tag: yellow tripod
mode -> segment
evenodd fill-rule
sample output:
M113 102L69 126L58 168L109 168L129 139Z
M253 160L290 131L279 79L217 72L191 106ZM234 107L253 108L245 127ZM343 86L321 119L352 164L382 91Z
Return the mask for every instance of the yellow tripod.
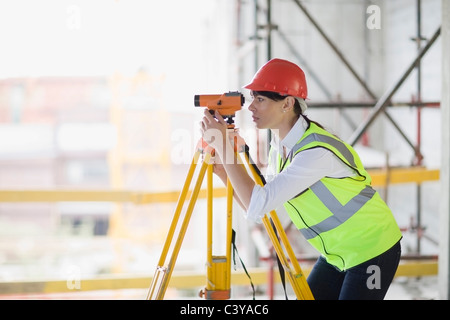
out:
M182 242L206 173L207 173L207 241L207 285L200 295L207 299L215 300L230 299L231 260L232 216L233 188L228 180L227 187L227 250L225 256L213 256L212 251L212 209L213 189L212 185L213 169L212 159L215 151L200 139L189 169L185 183L180 194L171 225L147 296L147 300L163 300ZM265 215L262 221L295 294L298 300L310 300L314 299L298 261L291 247L286 234L276 212L272 211L269 215ZM233 139L235 152L240 164L244 166L238 153L245 151L246 168L250 170L256 183L263 186L263 181L258 169L251 161L247 145L243 148L238 146L236 130L233 125L231 135ZM181 214L197 165L202 154L203 159L181 226L178 231L177 239L172 249L172 253L166 265L166 259L172 246L172 242Z

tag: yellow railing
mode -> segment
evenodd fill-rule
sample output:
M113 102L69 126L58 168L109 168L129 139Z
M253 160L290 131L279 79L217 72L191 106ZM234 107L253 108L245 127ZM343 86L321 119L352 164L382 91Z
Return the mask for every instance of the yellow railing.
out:
M0 190L0 202L41 202L76 201L84 202L89 201L112 202L130 202L135 204L139 204L176 202L179 195L179 191L160 192L139 192L115 190L102 191L94 190ZM371 170L369 172L372 177L372 185L375 187L384 187L390 184L413 183L421 183L427 181L434 181L439 180L439 170L432 170L421 167L413 167L411 168L393 168L388 171L384 170ZM214 193L217 197L226 197L226 188L215 188ZM198 198L206 198L206 190L201 190Z
M100 202L114 202L118 203L129 202L136 204L161 203L167 203L176 202L179 195L179 191L157 192L137 192L114 190L104 190L100 191L92 190L0 190L0 202L58 202L62 201L75 202L87 202L91 201ZM214 190L216 197L225 197L226 193L226 188L218 188ZM201 190L198 198L206 198L206 190Z
M440 179L440 173L438 169L427 169L423 167L406 167L404 168L392 168L387 170L383 169L375 170L370 170L368 171L372 178L372 185L375 187L384 187L390 184L415 183L420 183L428 181L436 181Z

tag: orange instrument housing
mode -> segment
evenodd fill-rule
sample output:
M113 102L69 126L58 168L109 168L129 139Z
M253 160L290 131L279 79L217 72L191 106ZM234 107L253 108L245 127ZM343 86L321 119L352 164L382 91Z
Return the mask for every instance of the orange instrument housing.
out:
M206 107L212 115L217 110L221 116L228 119L227 123L232 124L235 113L241 109L245 102L245 97L239 92L235 91L222 94L216 94L194 95L194 105L197 107Z

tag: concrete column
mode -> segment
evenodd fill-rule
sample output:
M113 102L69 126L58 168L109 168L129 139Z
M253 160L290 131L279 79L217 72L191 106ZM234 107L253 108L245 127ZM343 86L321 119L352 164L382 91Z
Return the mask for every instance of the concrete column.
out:
M450 142L450 1L446 0L442 0L442 24L441 31L442 53L442 90L441 107L442 153L440 174L441 184L440 232L439 243L440 246L439 253L439 270L438 274L439 282L439 298L445 300L450 300L450 265L449 261L450 253L450 170L450 154L449 150Z

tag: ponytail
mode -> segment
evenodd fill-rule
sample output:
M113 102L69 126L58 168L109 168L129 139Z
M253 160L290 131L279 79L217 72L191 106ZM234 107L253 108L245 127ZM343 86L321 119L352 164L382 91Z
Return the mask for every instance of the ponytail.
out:
M319 127L323 129L325 129L321 124L313 120L310 120L305 114L301 114L308 124L308 127L310 123L313 123Z

